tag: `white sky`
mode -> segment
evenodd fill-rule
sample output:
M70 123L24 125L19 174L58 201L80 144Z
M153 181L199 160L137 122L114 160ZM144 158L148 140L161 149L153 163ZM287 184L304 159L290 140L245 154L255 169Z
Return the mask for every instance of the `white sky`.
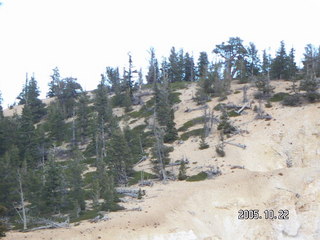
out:
M312 0L197 0L193 1L185 0L72 0L0 0L4 3L0 7L0 87L4 100L4 107L14 102L15 98L20 92L25 79L26 72L35 73L43 97L45 96L52 69L58 65L62 77L72 76L77 77L80 84L87 90L94 89L100 80L100 74L105 71L105 66L119 66L121 70L127 63L128 59L127 52L132 52L134 66L146 68L149 56L147 51L152 45L155 49L157 57L168 56L171 47L182 48L193 54L196 62L200 51L207 51L212 60L211 50L218 44L232 36L238 36L243 39L245 44L251 41L255 43L260 50L269 48L272 55L278 48L281 40L285 41L287 49L294 47L297 51L297 56L299 60L306 44L310 43L320 46L319 18L320 0Z

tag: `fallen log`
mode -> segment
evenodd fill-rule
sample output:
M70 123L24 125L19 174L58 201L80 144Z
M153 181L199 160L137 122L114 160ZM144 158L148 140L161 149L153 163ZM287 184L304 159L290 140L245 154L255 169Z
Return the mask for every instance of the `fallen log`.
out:
M135 198L138 198L142 196L143 195L145 195L145 190L137 189L120 188L116 188L116 192L120 194L121 194Z
M142 211L141 207L137 207L135 208L127 209L127 211Z
M231 169L244 169L244 166L234 165L229 168Z
M153 181L147 180L143 180L139 181L139 186L153 186L154 182L153 184Z
M246 108L251 108L247 106L251 103L246 102L248 103L246 103L237 111L235 112L238 114L239 114Z
M227 103L229 104L225 104L223 107L229 110L232 109L243 109L241 110L246 109L250 109L249 105L248 107L249 104L247 103L242 106L241 105L237 105L232 103Z
M246 149L247 146L243 144L237 143L227 142L223 142L230 145L236 146L243 149Z
M256 119L265 119L267 121L272 119L272 116L268 114L258 114L256 117Z
M106 215L102 216L99 215L94 218L90 220L89 221L89 222L94 223L96 223L102 221L106 221L112 219L110 217Z
M196 108L191 109L187 107L185 111L183 112L190 112L204 109L208 109L208 105L203 105L205 106L201 106Z
M25 230L26 232L30 231L34 231L43 229L47 229L64 228L69 228L70 226L69 227L69 222L68 220L64 222L60 223L47 220L48 224L44 226L41 226L30 229Z
M125 188L116 188L116 192L120 194L131 193L139 193L139 189Z

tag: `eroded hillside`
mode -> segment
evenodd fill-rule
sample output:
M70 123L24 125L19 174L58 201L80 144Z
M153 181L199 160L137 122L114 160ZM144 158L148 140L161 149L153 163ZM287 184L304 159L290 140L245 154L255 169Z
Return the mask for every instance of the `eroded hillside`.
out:
M265 112L272 116L272 120L256 119L257 113L253 109L260 104L252 97L257 88L249 85L248 96L251 108L246 109L238 116L230 117L231 122L240 132L224 140L232 144L225 144L224 150L226 155L222 157L217 154L216 146L220 141L220 136L217 130L217 122L213 124L212 132L206 140L209 145L207 149L199 150L200 137L191 135L171 144L175 148L170 154L171 163L181 160L187 160L187 176L219 169L222 174L203 181L194 182L171 180L166 183L155 181L153 187L140 187L147 192L142 199L132 199L121 204L128 210L110 213L110 220L93 223L86 221L66 229L44 230L26 233L8 232L6 239L10 240L31 239L57 240L68 239L105 239L109 240L126 239L207 239L320 239L320 119L319 103L309 104L305 103L297 107L287 107L278 102L272 102L272 107L265 107L265 101L262 105ZM179 90L181 102L175 105L175 122L181 138L183 134L203 127L203 123L195 121L186 129L181 129L186 123L203 116L203 111L193 100L196 90L196 84L191 84L187 88ZM242 85L235 83L232 86L233 93L220 103L215 97L208 104L207 111L211 110L218 120L222 112L214 109L219 103L242 105ZM245 210L258 209L262 219L238 220L240 209ZM265 219L264 210L273 210L278 217L278 210L289 210L289 219ZM134 166L136 171L152 172L152 165L149 158ZM288 92L290 82L276 81L271 83L275 88L274 92ZM124 120L132 127L144 124L145 118L130 118ZM179 173L179 165L170 165L166 169L174 175ZM123 109L117 108L114 113L119 116L124 114ZM150 96L144 96L144 102L150 101ZM137 208L142 211L130 211ZM244 147L235 146L240 144ZM140 107L133 111L138 111Z

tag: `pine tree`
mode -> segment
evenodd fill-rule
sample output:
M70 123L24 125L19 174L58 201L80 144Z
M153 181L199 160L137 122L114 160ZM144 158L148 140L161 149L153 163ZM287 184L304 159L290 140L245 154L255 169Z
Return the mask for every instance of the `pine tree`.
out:
M130 108L134 99L133 93L135 89L134 88L134 78L133 74L138 72L137 71L133 69L133 63L131 54L130 53L128 54L129 58L129 65L128 70L125 70L124 68L124 72L123 76L125 85L123 86L125 87L124 89L128 97L129 97L126 103L126 108Z
M123 133L131 153L132 154L133 162L136 162L141 159L142 156L144 155L143 144L142 145L140 134L143 133L139 130L135 129L131 129L129 128L131 127L127 126L123 129Z
M106 81L104 76L102 74L101 76L101 80L95 92L94 105L94 107L98 115L98 121L108 122L111 120L112 114L112 109L111 109L108 97L108 89L106 85Z
M207 77L209 64L208 56L206 52L200 52L200 55L198 60L197 69L197 78L201 80Z
M7 230L7 229L6 225L4 221L6 212L7 212L7 210L4 206L0 205L0 238L3 237L7 236L5 234L5 233Z
M268 54L267 53L265 49L263 52L262 63L261 70L263 75L268 75L270 71L271 61L271 56Z
M121 83L119 71L119 68L117 68L107 67L106 70L107 81L109 84L111 88L111 91L115 93L115 95L119 95L121 92Z
M92 188L93 192L93 196L97 201L96 197L100 197L104 199L104 202L101 207L101 210L110 211L115 211L121 209L121 207L117 204L116 203L116 196L113 177L109 174L107 173L106 169L106 165L104 161L100 160L98 160L97 167L97 178L93 184Z
M307 78L311 78L311 76L315 75L315 77L318 77L320 75L317 75L317 68L319 68L320 64L320 60L319 62L320 56L319 58L320 54L319 51L311 44L307 44L305 48L304 58L303 62L304 68L303 68L305 75Z
M78 83L76 78L68 77L69 78L64 78L62 81L63 86L62 91L62 93L57 96L61 109L62 107L62 112L65 119L68 118L72 117L74 114L74 110L76 105L76 101L78 97L80 92L82 92L82 88L80 84Z
M74 209L75 209L76 217L79 217L80 212L85 210L85 199L84 186L82 177L82 173L84 169L84 167L80 162L81 157L83 157L80 152L76 151L74 154L74 159L69 163L67 173L68 180L69 186L69 197Z
M296 75L298 69L295 61L295 49L293 48L291 48L288 58L289 59L288 66L289 75L289 79L294 79Z
M181 81L183 80L183 68L184 64L183 57L183 52L181 49L180 53L177 53L174 46L173 48L172 46L171 51L169 58L169 62L168 77L170 83Z
M28 105L32 115L33 123L36 123L40 121L42 117L46 114L45 105L39 98L40 92L37 85L37 81L36 81L34 76L33 75L29 81L28 76L28 74L26 78L26 83L23 88L22 93L21 91L20 95L16 98L20 100L18 104L23 104Z
M77 104L77 128L81 142L83 145L85 143L86 139L90 134L90 124L91 118L90 113L91 113L89 105L90 101L88 96L86 92L83 92L80 96L78 101Z
M185 180L187 177L186 172L186 168L185 163L186 162L182 161L181 162L179 169L178 179L181 180Z
M166 129L165 134L163 140L166 143L171 143L176 140L178 139L178 132L176 128L175 127L174 116L174 112L172 108L169 113L169 119L166 125Z
M52 103L48 108L48 115L47 126L49 133L49 138L56 142L59 146L62 142L65 138L66 134L66 128L63 116L59 108L59 104L57 103Z
M43 200L41 209L43 213L44 212L53 213L57 213L62 210L62 204L63 206L62 198L63 200L62 181L63 181L62 170L56 162L52 159L51 159L47 167L46 177L46 181L42 191L42 200Z
M187 52L184 57L184 81L191 82L195 80L195 70L194 61L192 56L189 56L189 53Z
M2 102L3 100L1 90L0 93L0 121L4 118L3 111Z
M258 51L254 43L250 42L249 45L249 47L247 47L247 54L248 58L249 70L251 76L257 76L260 70L260 60L258 56Z
M284 41L281 41L280 44L279 50L277 51L276 56L273 60L271 64L270 75L271 73L271 79L289 79L289 60L286 52L285 45Z
M168 86L169 86L166 82L166 85L162 84L163 85L158 84L154 84L154 91L155 105L155 109L158 121L161 126L166 126L168 122L169 118L169 113L171 109L171 105L169 101L169 91Z
M52 80L50 82L48 85L49 87L49 92L47 93L47 97L54 97L59 95L62 94L62 81L61 83L59 70L57 67L53 69L53 74L50 76Z
M18 146L12 145L5 153L4 155L0 157L0 162L1 166L0 171L0 179L1 177L0 186L0 205L2 205L8 209L8 214L14 214L16 213L11 211L13 211L12 207L12 203L13 203L19 200L16 189L17 185L16 172L15 172L18 166L21 166L21 161L19 155L19 151L17 147Z
M247 52L246 48L242 45L243 40L242 40L238 37L230 37L227 43L223 42L220 44L215 46L217 47L212 51L216 54L217 54L225 60L225 74L226 86L230 87L231 81L235 75L238 70L236 64L236 60L240 57L244 57L244 56Z
M149 52L150 56L148 71L147 76L146 74L146 79L148 84L152 84L156 82L158 82L159 78L159 71L158 62L155 55L155 51L154 48L150 48Z
M33 118L31 110L29 105L27 104L26 104L23 109L22 114L20 120L20 124L18 132L19 136L19 142L20 158L25 161L27 162L28 166L33 167L37 166L38 162L40 159L40 155L37 147L38 145L37 141L35 128L33 124Z
M113 129L107 144L107 164L114 176L117 183L122 183L126 184L128 181L128 175L130 175L132 171L133 161L131 153L123 133L120 128L115 128L117 129Z

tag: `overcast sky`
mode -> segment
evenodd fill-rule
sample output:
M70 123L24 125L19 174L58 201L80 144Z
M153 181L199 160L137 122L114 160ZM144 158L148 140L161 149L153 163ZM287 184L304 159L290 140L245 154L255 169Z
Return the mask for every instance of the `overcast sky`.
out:
M127 53L131 51L135 67L143 67L145 76L147 63L149 56L147 51L151 46L155 48L157 57L168 56L171 47L182 48L193 54L196 61L199 51L208 51L212 60L211 50L218 44L232 36L240 36L246 45L251 41L255 43L259 50L268 49L273 56L281 40L285 41L287 49L294 47L297 51L299 61L307 43L320 45L319 17L320 0L193 0L75 0L0 0L2 4L0 8L0 87L4 100L4 107L14 102L22 87L27 71L30 75L34 72L41 91L41 97L45 97L50 76L54 67L59 67L62 77L76 76L80 84L87 90L94 89L100 80L100 74L105 71L105 66L118 66L122 69L127 64L128 58Z

